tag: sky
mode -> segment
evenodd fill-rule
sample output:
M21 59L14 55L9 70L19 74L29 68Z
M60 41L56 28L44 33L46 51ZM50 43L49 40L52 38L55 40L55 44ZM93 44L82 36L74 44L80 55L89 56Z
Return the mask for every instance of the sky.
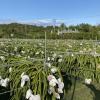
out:
M49 21L46 19L56 19L62 21L60 22L65 22L67 24L74 24L83 23L96 24L100 24L100 0L0 0L0 21L22 21L26 22L31 21L41 20L45 22L45 21Z

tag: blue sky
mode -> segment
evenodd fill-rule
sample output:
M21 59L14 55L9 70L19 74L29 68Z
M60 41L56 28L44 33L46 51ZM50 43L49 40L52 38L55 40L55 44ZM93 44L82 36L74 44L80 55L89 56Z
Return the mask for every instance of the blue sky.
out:
M84 22L86 23L95 24L99 24L100 22L100 0L0 0L0 21L3 20L10 20L33 21L35 19L59 19L63 20L67 24L76 24Z

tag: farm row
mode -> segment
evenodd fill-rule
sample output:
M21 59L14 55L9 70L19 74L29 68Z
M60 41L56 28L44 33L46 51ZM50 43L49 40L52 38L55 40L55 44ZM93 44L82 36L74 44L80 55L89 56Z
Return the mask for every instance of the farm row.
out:
M84 82L85 79L91 79L92 83L95 80L100 81L100 43L99 41L95 41L89 40L91 41L87 41L79 40L81 41L73 40L46 40L48 41L40 40L36 39L38 40L12 39L1 39L0 42L0 82L1 88L0 93L2 93L7 90L11 91L10 92L9 97L12 100L24 100L29 98L25 96L27 92L31 95L33 93L32 97L34 98L38 98L38 99L35 100L40 100L39 97L43 100L44 100L45 97L45 100L61 99L65 96L63 96L67 91L65 87L65 83L63 81L64 76L73 77L75 77L83 82ZM2 84L1 80L3 80L5 84ZM91 84L88 81L87 84ZM5 82L6 79L6 84Z

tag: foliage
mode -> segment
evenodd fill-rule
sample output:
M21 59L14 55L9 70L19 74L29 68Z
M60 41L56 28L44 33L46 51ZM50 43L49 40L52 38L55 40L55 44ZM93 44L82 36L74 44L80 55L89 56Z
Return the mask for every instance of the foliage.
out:
M25 97L27 89L31 88L34 94L40 94L42 99L43 100L53 100L56 98L52 95L53 96L49 96L48 91L47 93L49 85L47 80L47 76L51 74L50 67L49 65L49 67L45 65L44 64L45 58L44 60L45 55L44 50L44 40L32 40L18 39L6 40L2 39L4 40L0 40L0 58L0 76L2 76L4 78L9 77L10 81L9 84L8 89L12 91L10 94L10 99L13 100L25 100ZM46 50L47 56L46 61L51 64L51 68L55 66L58 70L55 76L63 78L63 76L71 76L76 77L82 79L83 83L85 78L91 78L93 82L94 81L97 80L97 82L100 82L100 74L99 76L100 70L100 59L99 55L100 51L100 46L97 44L100 42L94 41L86 41L80 40L82 41L72 40L66 40L68 41L62 40L47 40L47 46ZM20 87L21 79L21 75L24 71L30 78L30 82L27 82L23 88ZM9 68L12 68L12 71L10 72L9 73ZM67 92L66 88L65 87L64 90L66 94ZM78 55L77 53L78 51Z
M18 38L25 39L23 38L30 39L44 39L44 33L46 30L47 34L47 38L50 39L77 39L75 40L83 39L87 39L85 40L91 39L95 40L98 39L99 41L100 37L100 27L99 25L95 26L94 26L87 24L83 23L75 26L74 25L68 26L67 27L64 23L59 26L54 26L56 27L50 26L45 26L47 27L42 26L30 25L24 24L12 23L10 24L0 24L0 38ZM62 33L62 34L58 35L58 31L61 31ZM68 32L64 32L63 34L63 29L64 30L68 31ZM77 30L76 32L71 32L74 31ZM69 31L67 30L71 30L73 31Z

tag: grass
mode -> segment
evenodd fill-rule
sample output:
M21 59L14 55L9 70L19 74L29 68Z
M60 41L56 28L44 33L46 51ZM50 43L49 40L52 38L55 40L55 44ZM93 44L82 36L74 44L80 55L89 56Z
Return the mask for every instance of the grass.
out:
M75 89L73 93L74 85L74 83L72 86L70 90L69 89L66 95L65 93L65 99L63 100L100 100L100 84L96 83L97 82L90 84L92 85L85 85L85 84L78 81L76 81Z

